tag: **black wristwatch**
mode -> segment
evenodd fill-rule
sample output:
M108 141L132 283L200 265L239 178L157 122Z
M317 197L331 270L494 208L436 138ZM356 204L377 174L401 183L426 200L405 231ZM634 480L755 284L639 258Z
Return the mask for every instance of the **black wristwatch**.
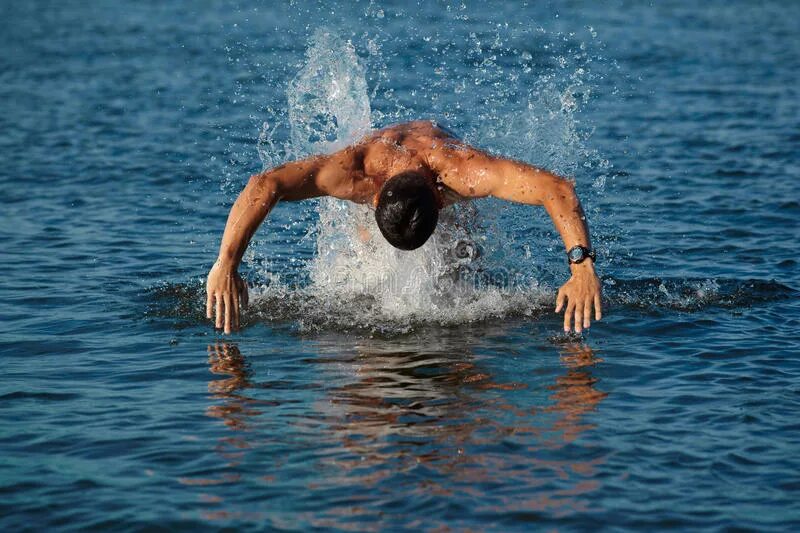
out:
M567 253L568 261L569 264L578 264L584 261L587 257L592 259L594 263L596 260L596 255L594 250L585 247L580 245L576 245L570 249Z

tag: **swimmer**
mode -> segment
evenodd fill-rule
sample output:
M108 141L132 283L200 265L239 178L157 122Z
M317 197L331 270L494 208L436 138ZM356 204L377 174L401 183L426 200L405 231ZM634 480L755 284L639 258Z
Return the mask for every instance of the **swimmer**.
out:
M436 228L439 210L455 202L490 196L523 204L544 206L564 242L571 277L557 292L555 313L565 309L563 330L579 332L590 327L592 310L596 321L601 319L601 286L594 267L595 255L591 246L586 218L571 181L523 162L493 156L462 142L445 129L430 121L416 121L388 127L370 134L360 141L333 154L316 156L288 163L252 176L231 209L222 238L219 255L207 278L207 317L227 334L239 327L240 312L248 299L247 286L236 270L254 233L278 201L298 201L324 195L373 206L378 227L386 240L400 250L413 250L423 245Z

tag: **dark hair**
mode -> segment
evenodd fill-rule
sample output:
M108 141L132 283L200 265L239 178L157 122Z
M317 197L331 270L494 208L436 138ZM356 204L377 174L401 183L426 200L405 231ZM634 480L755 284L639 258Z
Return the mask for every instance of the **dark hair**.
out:
M431 184L421 173L413 171L407 171L391 177L381 189L375 214L379 229L388 242L397 248L404 250L413 250L423 245L434 231L438 221L438 203Z

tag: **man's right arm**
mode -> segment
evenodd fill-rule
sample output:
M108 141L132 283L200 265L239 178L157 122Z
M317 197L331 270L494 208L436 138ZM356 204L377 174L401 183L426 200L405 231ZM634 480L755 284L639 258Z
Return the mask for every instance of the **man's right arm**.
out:
M493 196L497 198L529 205L541 205L545 207L564 243L566 251L578 245L590 248L591 244L586 218L572 182L555 174L520 161L493 156L470 146L463 145L458 149L442 148L429 154L428 162L438 173L443 182L462 196L469 197ZM565 307L564 330L569 332L574 325L574 330L579 333L590 326L593 309L596 320L600 320L602 315L601 288L599 279L594 269L594 260L586 260L578 264L570 263L571 277L558 292L556 310L557 314Z
M248 183L235 202L229 214L222 239L218 257L207 278L207 319L216 318L215 326L227 333L239 328L240 307L247 304L247 287L237 271L243 255L253 235L273 207L281 200L299 200L324 194L318 183L317 176L329 157L321 156L300 161L292 162L251 177Z

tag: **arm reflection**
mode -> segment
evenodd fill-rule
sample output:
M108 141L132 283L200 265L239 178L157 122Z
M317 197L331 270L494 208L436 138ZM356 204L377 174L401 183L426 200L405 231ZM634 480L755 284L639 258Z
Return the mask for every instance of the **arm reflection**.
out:
M232 429L239 430L247 429L247 421L252 417L257 416L262 413L248 406L254 401L239 392L253 386L250 378L252 373L244 357L236 344L221 342L208 346L208 359L210 372L216 375L229 376L223 379L215 379L209 382L208 389L213 398L225 400L223 404L209 406L206 411L208 416L223 419L224 423Z
M271 390L280 396L281 391L255 381L255 376L235 344L221 343L208 347L210 371L220 377L209 382L211 397L223 402L207 408L208 416L219 418L233 431L250 430L238 435L239 449L271 445L272 438L265 427L276 421L304 442L311 438L307 428L316 427L312 445L322 452L314 461L314 469L320 473L315 489L346 487L363 494L384 487L411 493L410 498L435 494L474 497L489 512L529 511L533 510L563 513L586 511L586 500L580 496L598 489L600 483L593 478L596 466L604 461L604 454L584 444L580 454L558 452L595 427L584 420L608 395L599 389L591 369L602 361L587 344L571 344L559 346L561 370L555 377L545 373L550 367L532 366L512 381L494 376L489 359L470 353L475 339L426 339L393 342L362 340L357 345L320 341L316 358L306 360L319 373L328 375L321 387L326 399L309 405L302 421L297 419L289 426L281 419L280 397L268 402L261 395ZM269 478L281 482L280 466L275 464ZM329 512L355 512L344 503ZM508 487L502 494L491 493L489 486ZM258 389L257 400L246 395L246 389ZM364 513L376 511L359 506ZM299 376L295 388L306 378ZM264 405L275 405L274 413Z
M583 417L596 409L607 395L596 388L597 380L591 373L591 367L602 361L586 344L568 344L561 348L560 360L566 371L543 389L553 391L545 398L533 391L522 395L512 392L530 387L526 382L501 381L494 377L489 369L461 346L458 351L450 351L441 346L434 350L427 346L427 351L389 352L384 345L360 344L352 364L356 380L329 390L330 404L319 406L343 443L363 461L373 455L378 460L386 459L383 444L392 437L397 445L413 441L408 450L415 461L432 462L449 459L456 463L466 462L465 447L497 444L504 439L517 440L524 435L534 438L533 446L551 449L569 444L593 426L583 423ZM516 404L520 399L529 400L538 396L545 406L529 408Z
M548 388L553 391L550 397L555 403L548 410L561 414L562 418L554 422L553 428L561 431L561 435L564 443L569 443L575 440L583 432L594 427L581 423L582 419L585 414L594 410L601 401L609 395L596 389L597 378L593 377L590 371L591 367L602 361L587 344L566 344L562 350L560 358L567 370L565 374L556 378L555 383Z

